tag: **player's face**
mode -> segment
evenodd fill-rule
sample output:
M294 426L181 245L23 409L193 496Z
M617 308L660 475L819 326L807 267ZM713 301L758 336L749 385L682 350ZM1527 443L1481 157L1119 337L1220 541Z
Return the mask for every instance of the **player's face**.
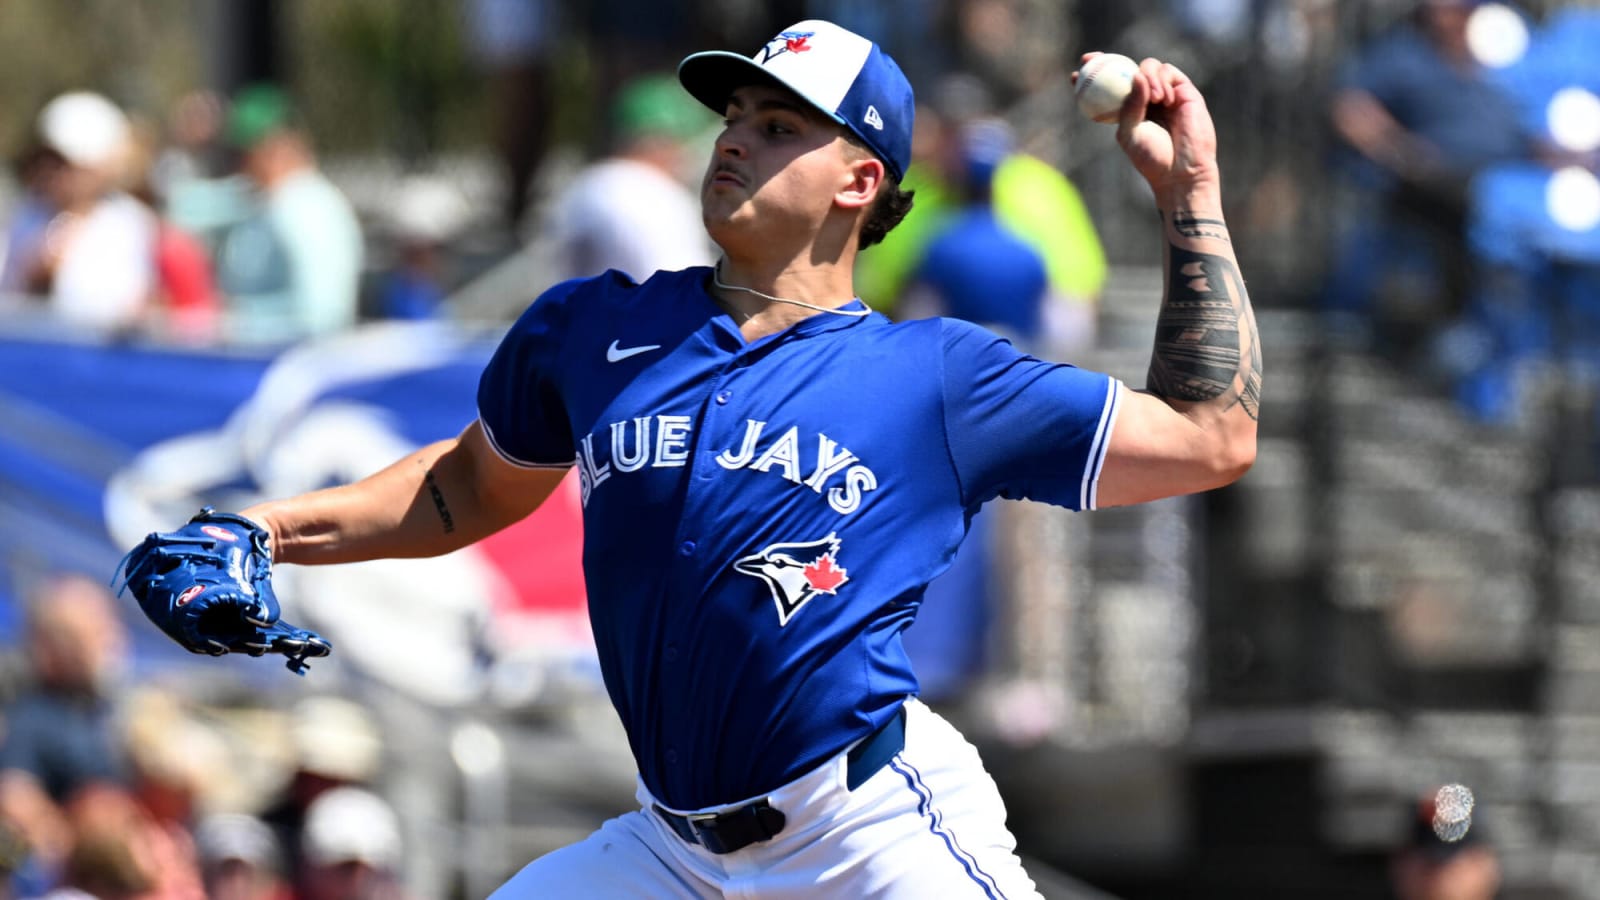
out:
M786 90L767 86L747 86L735 91L727 106L724 129L718 137L701 188L703 219L711 237L726 249L730 241L755 246L785 236L814 234L833 205L835 193L851 184L850 162L842 128Z

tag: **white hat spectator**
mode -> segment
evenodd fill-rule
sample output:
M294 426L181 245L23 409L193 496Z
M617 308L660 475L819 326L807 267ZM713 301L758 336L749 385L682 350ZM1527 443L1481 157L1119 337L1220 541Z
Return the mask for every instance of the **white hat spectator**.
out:
M41 111L38 118L38 130L41 141L73 165L103 170L115 168L129 148L131 129L126 115L110 100L94 92L81 91L62 94L51 100Z
M458 233L471 215L470 205L460 192L440 178L414 174L404 179L398 187L390 213L392 226L398 236L404 240L427 244L445 243Z
M379 870L394 870L401 860L401 837L398 817L390 805L371 791L354 787L338 787L330 790L317 797L308 808L302 838L303 851L308 861L317 866L332 866L352 862L360 862Z
M296 703L291 712L291 732L300 769L340 781L365 782L377 774L382 758L382 738L370 713L363 707L348 700L332 696L310 696Z
M270 827L257 817L238 813L220 813L206 816L197 826L194 834L197 854L203 866L214 866L231 861L243 862L259 868L277 871L282 863L277 839Z

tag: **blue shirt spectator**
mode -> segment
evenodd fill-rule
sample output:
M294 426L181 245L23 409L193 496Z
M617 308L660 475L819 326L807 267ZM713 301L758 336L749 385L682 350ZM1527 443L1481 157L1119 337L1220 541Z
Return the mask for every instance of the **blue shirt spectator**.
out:
M1026 347L1036 343L1041 333L1042 308L1047 295L1048 279L1044 262L1036 251L1003 225L988 205L968 208L954 215L948 225L930 244L915 279L938 295L944 314L983 325L1006 335Z
M0 744L0 772L7 776L17 771L32 777L56 803L65 803L78 788L100 781L125 784L126 768L112 701L104 691L107 673L114 669L123 649L120 618L103 587L84 576L61 576L49 582L29 610L27 648L33 681L6 711L4 740Z
M1333 310L1370 316L1375 337L1396 357L1408 357L1444 322L1459 314L1473 285L1475 263L1465 245L1471 180L1488 165L1530 155L1531 147L1513 98L1476 57L1467 40L1467 26L1476 4L1471 0L1421 0L1411 21L1380 37L1346 65L1332 99L1332 124L1348 149L1355 151L1354 181L1371 189L1370 206L1352 215L1326 286L1326 304Z
M235 99L229 128L231 140L243 151L242 170L259 191L259 209L228 232L218 252L218 280L229 299L227 330L232 341L249 343L282 343L329 334L356 324L364 245L360 224L348 200L319 169L308 138L299 127L286 97L275 87L260 85L245 89Z
M1358 91L1374 100L1401 131L1384 128L1378 141L1353 141L1360 150L1390 174L1422 165L1457 174L1470 174L1489 164L1526 155L1528 141L1519 126L1519 113L1510 95L1469 55L1453 51L1452 38L1441 36L1438 25L1422 29L1408 26L1382 37L1346 66L1339 83L1341 92ZM1469 3L1432 0L1423 7L1467 7ZM1433 17L1466 15L1464 10L1427 13Z
M78 787L98 781L122 783L126 775L115 728L113 706L103 698L93 696L40 693L22 697L6 711L6 740L0 748L0 769L22 771L34 777L52 799L59 803L66 801Z

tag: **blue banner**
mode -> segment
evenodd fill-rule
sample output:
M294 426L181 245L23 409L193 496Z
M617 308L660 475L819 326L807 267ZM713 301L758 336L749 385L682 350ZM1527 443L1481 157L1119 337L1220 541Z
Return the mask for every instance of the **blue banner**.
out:
M79 570L109 581L122 554L150 531L173 529L203 505L235 510L255 501L358 480L427 443L456 435L475 417L476 380L499 335L468 332L449 324L429 322L374 325L274 354L83 342L0 333L0 641L16 644L23 598L32 584L50 572ZM577 553L581 535L576 501L559 495L529 522L474 548L434 560L386 561L334 567L276 567L274 577L289 620L328 632L338 655L433 701L469 700L481 687L481 659L527 649L584 656L589 650ZM144 621L131 598L124 597L137 665L160 666L192 659ZM408 663L421 670L409 675L394 661L396 642L420 641Z

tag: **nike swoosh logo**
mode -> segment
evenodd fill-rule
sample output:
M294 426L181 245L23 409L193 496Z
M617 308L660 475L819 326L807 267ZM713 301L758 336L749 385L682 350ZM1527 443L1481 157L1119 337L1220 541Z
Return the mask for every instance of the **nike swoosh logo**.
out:
M623 349L619 347L619 342L614 340L605 353L608 362L613 363L618 362L639 354L659 349L662 345L644 345Z

